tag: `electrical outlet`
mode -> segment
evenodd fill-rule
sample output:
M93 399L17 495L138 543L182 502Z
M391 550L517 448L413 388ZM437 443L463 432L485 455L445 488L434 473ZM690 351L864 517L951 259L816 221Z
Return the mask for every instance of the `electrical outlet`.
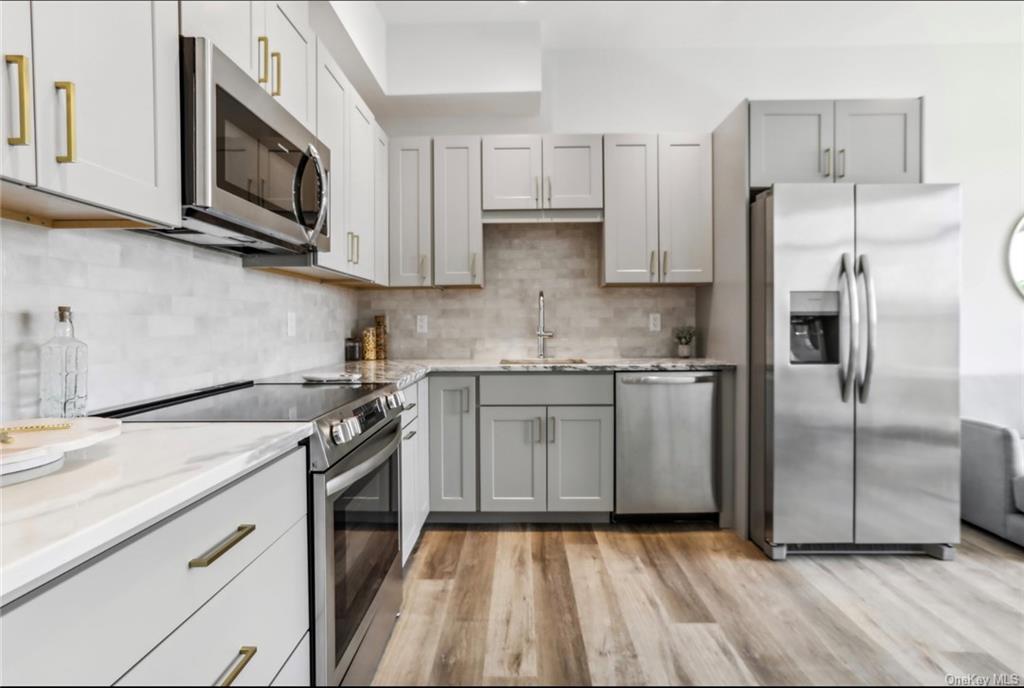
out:
M428 333L428 315L416 315L416 332L419 334L424 334Z
M649 313L649 332L661 332L661 318L660 313Z
M294 337L296 334L296 314L293 312L287 312L287 337Z

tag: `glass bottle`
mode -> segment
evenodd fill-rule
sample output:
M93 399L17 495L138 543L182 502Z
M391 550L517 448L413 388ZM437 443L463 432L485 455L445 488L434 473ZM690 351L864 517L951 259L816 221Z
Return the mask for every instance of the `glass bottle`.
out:
M75 338L70 306L58 307L54 337L42 345L41 353L41 389L40 412L43 417L71 418L85 416L87 398L88 347Z

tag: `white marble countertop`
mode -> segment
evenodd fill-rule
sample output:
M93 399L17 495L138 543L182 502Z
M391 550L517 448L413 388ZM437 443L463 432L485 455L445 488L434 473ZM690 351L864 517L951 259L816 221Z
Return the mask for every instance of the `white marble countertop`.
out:
M414 383L430 373L544 372L604 372L661 370L669 371L724 370L736 368L734 364L708 358L632 358L598 359L585 359L585 363L532 362L528 364L503 364L496 360L444 359L395 359L380 361L353 361L318 367L265 379L260 382L303 382L303 374L317 371L336 370L363 375L360 382L373 383L394 383L401 388Z
M0 606L11 601L263 465L298 445L313 430L310 423L125 423L121 436L65 455L63 467L49 475L0 488Z

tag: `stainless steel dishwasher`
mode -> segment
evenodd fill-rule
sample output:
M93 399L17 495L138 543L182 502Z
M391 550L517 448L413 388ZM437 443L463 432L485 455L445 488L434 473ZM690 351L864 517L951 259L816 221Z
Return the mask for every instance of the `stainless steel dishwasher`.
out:
M717 372L651 372L647 373L620 373L616 375L616 515L712 513L719 511L718 482L718 463L716 451Z

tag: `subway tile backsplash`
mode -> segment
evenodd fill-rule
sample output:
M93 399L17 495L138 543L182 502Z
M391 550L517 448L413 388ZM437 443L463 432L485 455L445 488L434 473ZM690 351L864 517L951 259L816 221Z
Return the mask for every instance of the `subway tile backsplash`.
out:
M241 267L240 258L125 231L49 230L3 220L0 224L0 251L2 255L2 329L0 419L31 417L38 413L39 374L38 345L51 337L57 305L72 306L77 336L89 346L89 410L236 380L267 376L342 360L344 339L352 333L357 311L354 291ZM287 337L287 313L296 313L296 336Z
M484 288L411 289L371 289L358 292L358 319L361 327L372 325L374 315L384 313L389 317L389 357L394 358L464 358L487 359L536 356L537 291L545 291L546 328L556 334L547 344L549 356L619 357L671 356L677 348L671 334L672 327L695 323L695 287L599 287L601 228L600 224L510 224L484 226ZM655 334L648 331L648 313L661 313L662 331ZM428 316L428 333L416 334L416 315Z

